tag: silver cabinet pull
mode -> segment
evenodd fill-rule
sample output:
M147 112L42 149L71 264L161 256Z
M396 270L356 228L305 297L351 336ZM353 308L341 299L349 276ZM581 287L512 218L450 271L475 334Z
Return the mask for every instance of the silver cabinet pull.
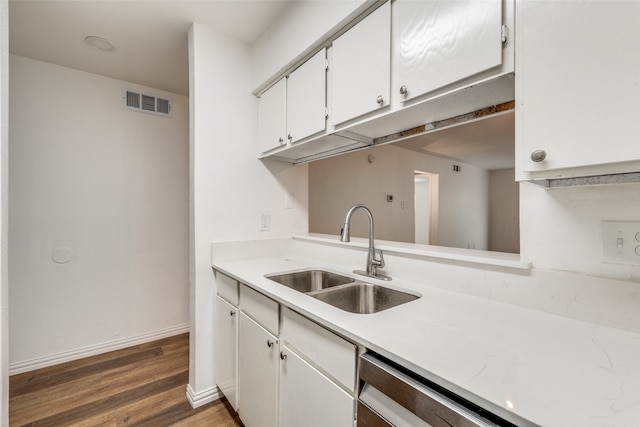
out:
M289 141L292 141L293 137L291 134L287 134L289 135L287 137Z
M270 349L273 345L275 343L271 340L267 340L267 345Z
M230 316L234 316L236 314L235 311L231 310L230 310L229 314Z
M543 150L536 150L531 153L531 160L535 162L540 162L546 159L546 152Z
M285 360L287 356L287 355L283 352L281 350L280 355L281 360Z
M284 143L284 140L281 136L279 139L279 143L282 144Z
M408 91L407 92L407 87L404 85L401 86L399 91L401 95L406 95Z
M376 102L380 105L382 105L384 103L384 99L383 99L382 95L380 95L376 98Z

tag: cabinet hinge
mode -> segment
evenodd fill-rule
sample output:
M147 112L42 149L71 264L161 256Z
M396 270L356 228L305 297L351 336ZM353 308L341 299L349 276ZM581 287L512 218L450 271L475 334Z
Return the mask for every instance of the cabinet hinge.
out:
M509 29L507 25L505 24L504 23L501 27L501 37L502 45L505 46L507 45L508 41L508 35Z

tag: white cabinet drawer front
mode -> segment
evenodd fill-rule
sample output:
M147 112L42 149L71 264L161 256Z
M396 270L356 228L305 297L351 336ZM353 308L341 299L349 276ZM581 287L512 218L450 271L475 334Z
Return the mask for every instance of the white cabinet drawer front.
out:
M220 272L216 271L217 294L232 304L236 306L238 305L238 282L234 279Z
M286 357L281 361L280 380L279 423L280 427L353 427L354 421L354 410L355 398L338 386L296 354L293 350L283 345L282 352Z
M279 328L278 321L278 303L275 301L252 289L245 285L242 285L240 289L240 305L242 311L262 325L267 330L275 335L278 335Z
M355 391L357 349L355 345L308 319L288 309L284 309L281 339L288 345L295 349L306 359L311 362L336 381L349 390Z

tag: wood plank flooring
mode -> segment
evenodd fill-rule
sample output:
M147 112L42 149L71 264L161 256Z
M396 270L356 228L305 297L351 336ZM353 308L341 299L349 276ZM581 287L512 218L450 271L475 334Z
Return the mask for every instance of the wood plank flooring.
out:
M204 426L237 427L243 425L224 398L193 410L186 398L186 386L188 382L189 348L189 334L182 334L177 336L21 374L10 376L9 422L11 427L28 426L128 426L181 427Z

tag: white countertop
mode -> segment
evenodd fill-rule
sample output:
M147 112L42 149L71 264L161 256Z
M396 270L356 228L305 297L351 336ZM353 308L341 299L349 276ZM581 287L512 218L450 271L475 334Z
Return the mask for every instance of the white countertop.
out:
M465 397L479 397L491 406L487 409L510 413L541 426L616 426L625 427L640 426L640 334L571 319L397 279L387 282L358 277L363 280L422 295L419 299L378 313L365 315L346 312L267 279L263 275L309 268L320 268L356 277L342 267L315 260L283 256L279 257L215 262L214 267L350 339L399 363L421 375Z

